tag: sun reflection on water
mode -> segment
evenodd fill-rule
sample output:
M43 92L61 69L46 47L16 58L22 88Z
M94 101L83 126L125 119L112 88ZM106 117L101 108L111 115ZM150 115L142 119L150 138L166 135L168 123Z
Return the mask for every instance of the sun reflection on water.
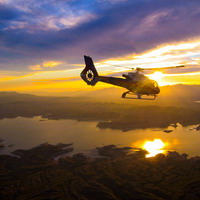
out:
M142 148L148 151L149 153L145 156L148 157L152 157L160 153L164 153L167 151L164 149L167 145L167 143L165 143L160 139L155 139L152 141L147 141L143 144Z

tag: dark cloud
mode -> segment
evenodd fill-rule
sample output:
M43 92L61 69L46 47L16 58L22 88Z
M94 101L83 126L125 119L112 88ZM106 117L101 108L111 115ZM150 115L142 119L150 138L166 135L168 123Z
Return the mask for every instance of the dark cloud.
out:
M95 60L104 59L112 57L118 57L132 53L139 53L145 51L163 43L179 41L199 36L200 32L200 2L196 0L134 0L136 1L128 0L114 4L108 1L57 1L58 5L67 6L70 11L75 13L75 17L88 12L92 13L95 17L88 21L82 22L74 26L57 29L51 29L49 24L46 29L42 29L42 21L48 23L46 16L52 16L54 12L57 18L53 19L54 26L56 24L56 20L59 19L59 10L55 11L56 7L51 7L51 13L47 13L39 14L39 18L30 20L29 15L34 16L35 10L29 11L25 14L21 14L21 19L15 10L9 15L5 9L2 18L11 20L19 17L19 22L24 23L14 27L13 29L6 29L0 32L1 39L0 56L8 66L12 66L14 60L20 65L25 67L28 63L33 64L48 59L58 59L72 63L82 62L82 55L87 54L95 57ZM42 9L47 10L47 4L40 5L40 13L42 13ZM67 20L62 13L60 17ZM62 8L57 5L58 10Z
M17 17L21 14L20 13L17 9L4 5L0 4L0 20L1 22L5 20L12 20L16 18L19 18Z

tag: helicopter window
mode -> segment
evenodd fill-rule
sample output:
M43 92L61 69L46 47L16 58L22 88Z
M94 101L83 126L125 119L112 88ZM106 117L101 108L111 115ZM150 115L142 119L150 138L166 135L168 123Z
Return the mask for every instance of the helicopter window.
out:
M158 87L158 83L155 81L153 81L154 86L157 87Z

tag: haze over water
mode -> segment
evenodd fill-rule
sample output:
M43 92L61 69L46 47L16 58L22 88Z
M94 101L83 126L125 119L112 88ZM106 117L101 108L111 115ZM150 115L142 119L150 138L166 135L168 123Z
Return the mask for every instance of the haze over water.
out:
M182 127L179 123L177 128L169 126L167 130L174 130L170 133L163 132L164 129L138 129L125 132L118 130L96 128L97 122L80 122L73 120L43 120L41 117L27 118L18 117L13 119L6 119L0 120L0 138L4 139L4 143L6 147L1 153L9 153L16 149L28 149L46 142L53 144L60 143L73 143L74 151L70 154L81 153L92 156L96 155L95 151L96 147L113 144L121 146L128 146L142 148L145 142L160 139L165 145L161 152L165 153L166 151L173 150L177 151L180 153L186 153L190 156L200 156L199 142L200 140L200 132L193 129L195 126ZM11 147L7 147L9 145L15 145Z

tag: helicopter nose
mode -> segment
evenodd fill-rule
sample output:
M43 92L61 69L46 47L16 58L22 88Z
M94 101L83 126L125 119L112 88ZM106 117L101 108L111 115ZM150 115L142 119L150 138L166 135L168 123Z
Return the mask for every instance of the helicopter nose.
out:
M159 87L155 87L155 94L159 94L160 92L160 91Z

